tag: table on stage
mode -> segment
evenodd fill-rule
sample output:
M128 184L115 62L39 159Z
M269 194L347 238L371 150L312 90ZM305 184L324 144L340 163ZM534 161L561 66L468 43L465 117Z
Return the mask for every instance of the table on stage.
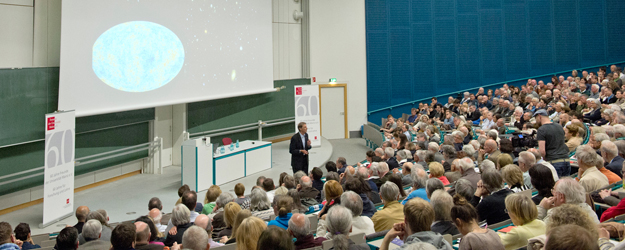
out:
M272 168L272 142L247 140L239 143L239 147L224 146L224 152L220 146L217 150L213 150L213 146L210 142L210 138L206 137L184 141L182 145L182 161L181 182L190 186L192 190L200 191L208 189L212 185L220 185L268 169Z

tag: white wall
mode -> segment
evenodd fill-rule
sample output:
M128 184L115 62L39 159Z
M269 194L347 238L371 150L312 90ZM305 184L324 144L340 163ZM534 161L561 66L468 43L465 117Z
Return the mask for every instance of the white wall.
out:
M33 0L0 0L0 68L24 67L28 67L32 66L33 28Z
M34 30L33 29L34 37L33 56L32 67L60 67L60 48L61 14L61 0L35 0L34 19Z
M347 83L348 121L348 131L359 131L362 124L366 122L367 112L367 98L366 51L365 14L365 5L363 0L310 0L310 77L316 77L317 83L326 83L331 78L337 78L338 83Z
M295 2L295 0L273 0L273 38L274 80L301 78L302 74L301 31L301 20L297 21L293 18L293 11L301 12L301 1Z

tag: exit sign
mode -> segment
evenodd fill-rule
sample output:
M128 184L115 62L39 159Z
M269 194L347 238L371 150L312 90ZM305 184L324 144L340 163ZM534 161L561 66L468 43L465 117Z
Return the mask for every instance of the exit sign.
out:
M336 82L337 81L336 78L330 78L329 82Z

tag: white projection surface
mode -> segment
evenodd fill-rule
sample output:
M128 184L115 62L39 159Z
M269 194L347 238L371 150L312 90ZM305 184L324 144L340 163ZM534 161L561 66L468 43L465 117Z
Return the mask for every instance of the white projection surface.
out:
M61 60L60 69L59 110L76 110L77 117L129 110L270 92L273 91L272 18L272 4L269 0L62 0Z

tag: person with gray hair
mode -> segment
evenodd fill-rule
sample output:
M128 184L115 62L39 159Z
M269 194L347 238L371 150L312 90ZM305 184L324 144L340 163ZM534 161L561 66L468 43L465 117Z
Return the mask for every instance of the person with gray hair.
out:
M625 156L625 140L618 140L613 143L617 146L618 150L618 155L621 157Z
M398 168L399 168L403 169L403 165L407 162L410 157L411 154L409 150L403 149L404 150L399 150L397 151L396 160L398 163ZM392 169L391 170L392 172Z
M482 178L478 185L473 198L470 202L477 210L479 221L486 220L487 224L490 225L504 221L510 218L506 211L505 202L505 198L514 192L509 189L504 187L504 183L502 175L497 170L491 170L482 173Z
M555 185L552 192L554 196L547 198L543 198L538 207L538 219L543 220L545 224L549 224L549 220L554 210L552 208L558 207L563 204L572 204L578 206L597 224L599 223L598 216L592 207L586 203L586 193L583 187L575 180L569 177L565 177L558 180Z
M110 241L104 241L100 239L100 237L102 230L102 226L100 222L95 219L91 219L84 224L81 236L85 239L84 243L80 244L80 249L93 250L110 250Z
M620 177L623 178L621 171L623 163L625 160L623 157L619 156L618 148L613 142L609 141L603 141L600 148L602 157L606 163L607 163L605 167L609 170L616 174Z
M330 233L333 244L333 249L341 250L354 249L369 250L370 248L366 243L356 244L350 239L349 240L349 236L352 226L352 214L350 210L340 205L335 205L328 211L327 216L327 228Z
M475 158L476 152L475 148L471 145L467 144L462 147L462 150L457 153L459 154L458 157L460 158L464 157L468 157L472 159L473 161Z
M365 233L367 235L375 233L374 224L372 220L368 217L362 215L363 209L363 201L360 195L352 191L345 191L341 196L341 205L348 209L352 212L352 229L351 234ZM330 238L331 236L328 231L326 226L327 220L319 220L316 233L317 236L323 236L326 238Z
M529 169L536 163L536 159L534 155L531 152L525 151L519 153L518 161L518 165L521 170L523 174L524 185L531 189L532 187L531 182L531 178L529 174Z
M389 166L388 164L384 162L381 162L377 164L377 175L380 178L372 178L371 180L375 183L378 188L378 190L381 186L383 184L387 181L390 176L390 175L386 174L389 172ZM376 174L374 171L373 175L375 175ZM375 170L376 169L372 170L375 171Z
M408 201L413 198L418 197L423 199L429 201L428 195L427 194L426 189L428 178L428 176L426 172L421 166L417 165L418 166L413 166L411 173L413 181L413 185L412 190L413 190L402 202L402 206Z
M192 226L184 232L182 239L182 244L184 249L197 250L206 250L209 245L209 236L205 230L197 226Z
M263 219L267 222L274 213L271 202L269 200L265 191L261 188L256 188L252 190L250 197L250 209L253 216Z
M427 180L426 185L426 192L428 199L430 199L433 192L434 192L437 190L444 190L444 185L440 179L436 178L431 178Z
M425 160L426 156L428 152L427 150L417 150L416 154L415 152L415 157L414 161L418 164L422 166L426 166L427 164Z
M386 164L388 164L388 167L391 172L392 170L400 167L400 166L397 159L395 157L395 150L392 148L388 148L388 146L385 150L385 154Z
M444 190L437 190L433 192L430 199L430 203L434 211L435 217L434 222L431 228L431 231L438 233L442 235L448 234L455 235L460 234L460 233L451 218L450 214L451 210L454 205L452 196L450 195Z
M466 179L461 179L456 182L454 186L455 192L455 194L459 195L463 197L468 201L472 199L474 195L475 191L470 181Z
M193 225L190 221L190 210L183 204L177 204L172 211L171 222L175 226L177 231L176 234L171 234L170 231L164 242L165 246L172 247L174 243L182 244L182 237L185 231Z
M495 171L497 170L494 162L490 160L485 160L481 162L479 166L480 172L481 173L482 173L493 170Z
M227 192L223 192L216 200L215 202L216 204L214 208L212 213L208 215L213 221L212 220L212 225L215 231L217 232L226 227L226 225L224 217L224 208L227 203L235 201L235 198L233 194Z
M437 142L430 142L428 145L428 151L434 154L434 160L440 163L444 160L444 156L439 152L440 148Z
M386 182L381 188L380 196L384 205L383 209L375 213L371 218L374 224L374 228L376 232L378 232L391 229L395 223L403 222L404 218L403 208L404 206L397 201L399 197L399 187L395 183L391 182Z
M107 242L110 242L110 239L112 234L112 230L109 224L108 223L108 218L103 214L104 210L93 210L95 211L90 211L87 215L86 219L87 221L92 220L96 220L100 223L101 227L100 240ZM81 245L87 242L87 241L82 234L79 234L78 241L79 239L79 244Z
M599 189L608 185L609 185L608 178L594 166L603 165L603 160L597 156L596 152L591 146L587 145L582 145L577 147L575 155L578 161L579 168L579 172L582 173L578 183L588 192L591 192Z
M311 233L310 228L310 222L308 218L304 214L296 213L289 219L287 232L294 238L297 240L294 243L296 250L312 248L322 246L322 242L327 239L317 234L317 238ZM325 220L320 220L320 222L325 222Z

